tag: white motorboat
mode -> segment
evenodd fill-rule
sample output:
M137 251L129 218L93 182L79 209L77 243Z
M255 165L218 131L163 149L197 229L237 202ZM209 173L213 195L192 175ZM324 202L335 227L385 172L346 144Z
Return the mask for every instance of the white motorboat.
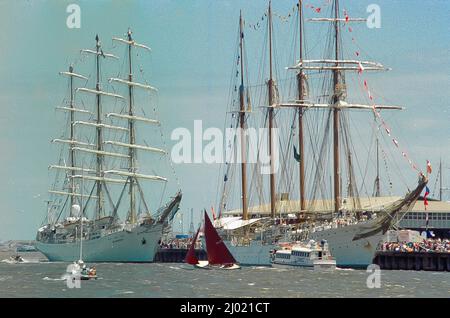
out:
M290 245L285 245L280 249L273 252L271 256L271 262L273 267L281 268L290 267L300 267L309 268L317 270L334 270L336 267L336 260L331 255L328 248L328 244L324 240L319 244L311 239L307 244L297 243Z

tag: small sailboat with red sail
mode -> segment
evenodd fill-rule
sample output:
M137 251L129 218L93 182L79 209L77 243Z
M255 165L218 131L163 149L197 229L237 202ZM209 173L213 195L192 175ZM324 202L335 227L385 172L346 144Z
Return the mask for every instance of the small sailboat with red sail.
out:
M204 231L208 261L199 261L195 254L195 244L197 240L200 229L198 229L186 256L185 263L192 265L199 268L208 269L224 269L229 270L236 269L240 269L240 268L235 259L218 234L205 210L205 222Z
M208 261L200 261L197 257L195 253L195 247L200 230L200 228L199 227L193 239L184 261L186 264L193 265L193 267L189 267L189 269L194 269L195 267L194 266L204 267L208 265Z
M205 209L204 213L205 227L205 239L207 252L208 264L206 265L201 264L197 264L197 267L203 267L207 266L211 268L228 269L240 269L240 267L235 259L217 232Z

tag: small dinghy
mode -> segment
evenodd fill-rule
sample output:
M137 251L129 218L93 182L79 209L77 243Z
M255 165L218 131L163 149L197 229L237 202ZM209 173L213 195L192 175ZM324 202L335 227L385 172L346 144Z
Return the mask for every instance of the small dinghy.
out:
M76 262L74 262L71 267L70 265L68 272L73 276L71 277L78 278L78 276L80 280L93 280L97 279L96 269L95 266L89 267L81 260L80 260Z

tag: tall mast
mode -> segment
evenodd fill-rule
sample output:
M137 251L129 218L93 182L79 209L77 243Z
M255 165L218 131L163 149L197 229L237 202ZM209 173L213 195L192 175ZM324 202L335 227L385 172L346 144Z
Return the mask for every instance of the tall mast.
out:
M96 94L97 110L97 116L96 121L98 125L96 129L97 131L97 150L98 152L96 156L96 174L98 178L103 178L103 158L100 152L103 151L102 128L100 125L102 122L102 117L101 98L100 94ZM96 90L99 91L101 90L100 83L100 63L99 59L101 54L101 46L98 35L96 35ZM96 181L97 191L97 205L96 218L101 218L103 215L103 199L102 182L100 179Z
M337 68L339 65L339 54L340 50L339 45L339 4L338 0L334 0L335 18L335 52L336 68L333 72L333 79L334 91L333 102L334 106L333 115L333 143L334 165L334 197L335 205L334 209L336 213L339 212L341 205L340 182L340 173L339 150L339 120L340 110L336 107L340 99L340 93L341 89L340 84L340 73Z
M129 142L125 143L117 141L106 141L106 143L128 148L128 155L126 156L129 161L127 172L119 170L109 170L108 173L114 174L127 177L126 184L124 188L129 186L130 206L127 217L127 221L132 224L135 224L137 220L136 205L136 197L139 193L148 218L150 218L150 211L144 197L143 191L138 180L139 179L167 182L167 178L155 175L150 175L137 173L138 168L136 162L137 150L147 151L154 153L163 154L167 153L163 149L142 145L136 144L136 136L135 121L145 122L149 124L158 125L160 121L135 115L133 97L134 87L152 91L157 91L157 89L149 85L133 81L132 47L140 48L151 51L148 46L138 43L132 38L132 32L129 28L125 39L113 37L113 40L127 45L128 51L128 79L116 78L110 78L108 82L113 82L126 85L128 86L128 110L127 114L115 113L109 113L107 117L111 116L113 117L127 120L129 136Z
M269 55L270 73L270 77L268 81L268 93L269 109L268 107L269 115L269 147L270 169L270 191L271 217L274 218L276 214L275 181L273 153L273 137L272 132L273 128L274 106L275 102L273 94L274 92L273 67L272 62L272 16L271 1L269 1L269 8L268 12L269 24Z
M242 190L242 205L243 213L242 218L247 221L248 218L247 192L246 169L246 145L245 122L245 115L244 90L244 54L243 56L244 36L243 25L242 12L240 12L240 59L241 83L239 91L240 99L240 118L241 140L241 168Z
M84 212L83 199L84 189L83 191L84 185L84 180L85 179L81 178L81 182L80 199L81 204L80 205L80 255L79 260L82 260L83 250L83 218ZM82 177L83 175L83 169L82 171Z
M74 138L74 101L73 80L73 76L71 75L70 78L70 109L73 111L70 111L70 142L71 140L70 147L70 165L73 169L75 167L75 163ZM75 170L71 170L70 187L70 191L71 193L75 193L75 180L74 176L75 174ZM72 194L70 197L70 214L72 214L72 207L74 204L74 197ZM71 64L69 68L69 73L73 74L73 67Z
M137 217L135 208L136 204L135 185L135 179L132 177L129 178L130 184L129 192L130 196L130 202L129 223L135 223ZM131 29L129 29L127 34L129 43L128 46L129 73L128 78L129 82L133 82L132 65L132 57L131 51L133 42ZM136 171L135 152L135 148L129 147L129 173L135 173ZM135 142L135 133L134 122L131 118L128 122L129 128L129 144L134 146ZM129 116L134 116L133 101L133 89L132 85L129 85Z
M300 158L299 167L299 173L300 181L299 185L300 197L300 210L306 210L305 195L305 180L304 157L304 140L303 117L303 107L298 107L298 120L299 154ZM299 0L298 4L299 16L299 56L299 62L302 63L303 61L303 17L302 0ZM298 91L298 99L302 104L304 99L305 94L304 89L304 74L301 68L297 75Z

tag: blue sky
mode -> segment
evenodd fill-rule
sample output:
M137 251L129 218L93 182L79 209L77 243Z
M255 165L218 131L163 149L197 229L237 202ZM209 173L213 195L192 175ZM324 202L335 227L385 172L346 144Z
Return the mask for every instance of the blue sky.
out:
M124 34L129 26L133 28L135 38L150 45L153 51L149 58L144 59L147 77L153 85L159 88L158 106L167 136L176 127L192 128L194 119L202 119L204 127L223 127L230 75L233 68L239 12L241 8L248 23L258 21L266 9L267 1L178 0L126 1L76 1L0 0L0 104L2 108L0 118L0 175L2 179L0 186L0 239L32 239L45 214L46 190L51 181L47 167L56 159L57 151L49 142L60 128L53 109L65 96L66 82L57 74L79 57L79 49L93 46L95 34L99 34L107 50L112 47L111 37ZM371 84L393 102L408 107L403 114L388 116L396 135L417 163L423 164L426 159L432 160L436 169L440 156L450 168L450 79L449 36L450 2L437 0L422 1L416 0L347 0L340 3L352 16L367 16L366 7L374 2L381 7L382 25L380 29L359 28L355 33L360 44L372 59L382 62L393 69L390 73L371 77ZM191 207L197 211L214 203L217 192L216 184L218 165L176 165L184 195L182 207L186 230ZM250 65L256 74L256 61L260 58L263 33L256 31L247 31ZM76 2L81 8L81 29L66 28L66 6ZM297 1L273 0L273 11L285 16ZM404 164L405 175L412 184L415 177ZM283 44L283 26L278 23L279 44ZM306 2L320 7L325 0L311 0ZM307 25L311 37L318 36L312 25ZM308 17L317 17L311 10L307 12Z

